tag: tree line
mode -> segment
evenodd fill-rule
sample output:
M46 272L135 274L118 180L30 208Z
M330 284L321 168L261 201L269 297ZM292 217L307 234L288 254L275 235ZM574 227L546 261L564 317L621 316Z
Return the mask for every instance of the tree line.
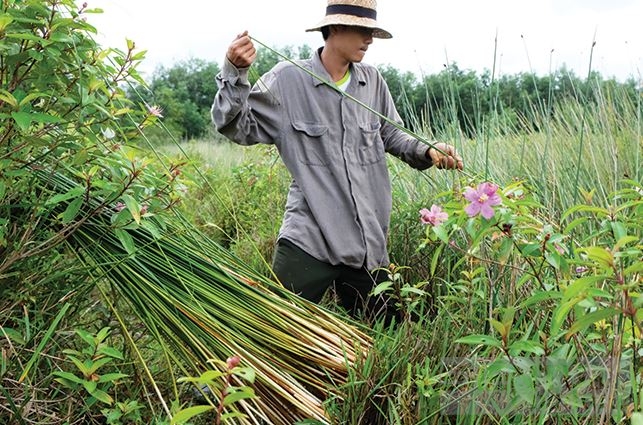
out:
M539 117L549 115L559 103L571 100L585 104L597 103L606 96L616 96L627 101L618 104L637 105L642 88L633 77L623 82L613 78L605 79L595 70L582 77L564 67L544 76L529 72L510 75L494 76L488 69L478 75L476 71L461 69L454 62L438 73L419 77L412 72L402 72L390 64L378 67L389 87L399 113L407 126L435 133L445 131L447 126L455 126L469 137L479 134L488 120L501 117L508 131L539 130ZM162 108L165 124L173 134L189 139L205 137L211 134L210 108L217 88L214 76L221 70L218 63L195 58L166 67L159 67L153 72L146 87L140 86L130 91L131 100L143 100L149 105L156 105ZM297 48L289 47L278 49L259 48L257 58L249 74L251 84L285 57L291 59L305 59L311 57L312 49L305 45Z

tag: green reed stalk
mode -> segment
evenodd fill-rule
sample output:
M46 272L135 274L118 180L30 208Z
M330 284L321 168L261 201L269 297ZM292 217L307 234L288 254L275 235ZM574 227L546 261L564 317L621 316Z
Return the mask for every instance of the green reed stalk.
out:
M497 117L498 113L497 109L498 105L498 94L494 98L492 92L494 85L495 81L495 77L497 57L498 35L497 31L494 40L494 45L493 62L492 69L491 82L489 90L489 105L490 111L493 115L491 116ZM486 136L484 145L485 147L485 170L484 179L487 181L489 173L489 156L490 148L489 150L491 136L489 135L490 127L489 125L486 130L482 133L487 135ZM498 93L499 89L495 92Z
M587 108L583 108L581 123L580 136L580 140L579 144L577 160L576 165L576 173L574 183L575 191L574 189L573 203L575 204L577 200L580 189L579 185L580 173L582 161L582 157L584 144L584 138L586 119L587 112ZM590 55L587 78L587 88L589 91L590 84L592 65L593 56L594 48L596 44L595 35L590 51Z
M637 90L638 94L637 99L637 139L638 141L642 140L642 135L641 133L643 124L642 121L642 110L643 88L643 80L639 73L639 77ZM640 181L642 177L640 174L641 170L641 148L636 149L635 170L636 170L635 181Z

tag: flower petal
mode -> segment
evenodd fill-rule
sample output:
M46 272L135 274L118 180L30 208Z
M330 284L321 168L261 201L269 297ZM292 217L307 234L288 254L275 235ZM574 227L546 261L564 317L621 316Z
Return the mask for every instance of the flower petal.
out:
M470 217L474 217L475 216L480 212L480 206L482 205L477 202L472 202L464 209L465 213Z
M481 205L481 215L486 219L490 219L494 216L494 211L492 207L487 203Z
M497 194L492 194L494 195L490 195L486 202L487 204L492 205L498 205L502 203L502 201L499 195Z
M430 222L430 212L428 209L424 208L419 211L420 215L420 221L424 224L429 224Z
M476 189L469 187L467 187L464 194L464 198L469 201L472 202L477 202L477 201L480 197L480 195Z

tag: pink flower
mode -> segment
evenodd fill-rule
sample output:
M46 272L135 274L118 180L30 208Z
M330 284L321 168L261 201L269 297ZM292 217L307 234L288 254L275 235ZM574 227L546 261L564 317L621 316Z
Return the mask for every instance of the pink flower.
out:
M497 193L498 186L492 183L484 182L479 184L476 189L470 187L466 189L464 195L465 199L471 202L465 209L465 212L471 217L481 214L485 219L489 219L493 217L494 211L492 207L501 203L501 199Z
M440 225L449 218L447 212L443 212L441 207L434 204L431 206L430 210L425 208L421 209L419 212L421 216L420 219L423 224L429 224L436 227Z
M582 274L588 271L589 269L587 267L583 266L578 266L575 268L575 272L578 274Z
M117 202L115 206L115 209L118 213L126 208L125 204L121 202Z
M162 108L159 106L156 105L152 106L148 106L148 110L149 114L156 117L163 118L162 112L163 112Z

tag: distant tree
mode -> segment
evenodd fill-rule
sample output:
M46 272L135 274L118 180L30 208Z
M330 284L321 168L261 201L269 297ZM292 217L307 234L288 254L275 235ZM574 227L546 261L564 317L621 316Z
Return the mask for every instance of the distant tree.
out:
M303 59L311 58L313 50L307 45L303 45L295 49L293 46L288 46L281 48L268 48L261 46L257 49L257 57L252 67L248 78L253 85L259 77L267 72L275 66L280 60L286 60L284 57L290 60Z
M199 59L191 59L176 64L167 68L161 66L155 70L149 83L149 89L137 88L136 92L150 105L158 105L162 110L165 124L174 132L179 133L182 138L187 139L201 137L210 130L210 116L209 111L217 89L215 77L219 70L219 66L213 62L209 62Z
M389 88L397 109L406 125L416 129L429 129L433 134L456 129L471 137L479 133L489 120L503 119L501 131L539 130L540 116L553 113L556 104L571 99L585 103L599 102L602 96L618 95L629 100L618 107L639 107L640 83L632 79L623 84L613 80L604 80L597 71L582 79L564 66L548 75L540 76L530 72L492 77L488 69L478 76L475 71L460 69L455 62L436 74L424 76L420 82L412 72L402 72L390 65L378 67ZM161 66L154 73L147 89L137 88L135 93L150 105L162 107L165 124L172 132L186 139L203 137L212 131L210 110L217 88L215 77L221 68L215 63L193 58L166 68ZM313 55L313 49L305 44L297 48L290 46L278 49L259 46L256 60L248 74L251 84L282 60L308 59Z
M391 65L380 66L379 70L388 86L398 111L403 121L409 125L419 127L419 123L417 119L419 115L419 110L417 110L417 102L415 89L417 85L417 80L414 74L410 72L402 73Z

